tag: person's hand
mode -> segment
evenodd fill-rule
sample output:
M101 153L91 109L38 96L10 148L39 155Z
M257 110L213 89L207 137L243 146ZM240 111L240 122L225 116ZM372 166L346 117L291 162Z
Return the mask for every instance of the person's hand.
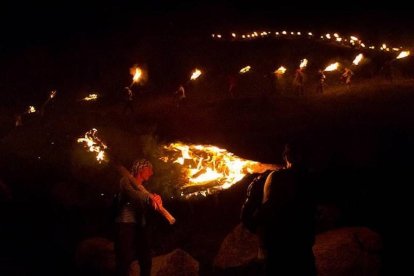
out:
M154 193L154 195L153 193L151 198L152 202L152 205L155 210L158 210L162 205L162 200L160 195Z

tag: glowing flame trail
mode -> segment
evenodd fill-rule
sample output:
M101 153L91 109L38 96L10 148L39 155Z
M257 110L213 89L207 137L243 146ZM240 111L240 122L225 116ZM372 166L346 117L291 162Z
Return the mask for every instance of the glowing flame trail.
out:
M91 152L96 152L96 158L100 164L103 161L109 161L105 154L107 147L103 141L99 139L96 135L97 129L94 128L85 133L84 137L76 139L78 143L84 143L84 146ZM135 179L124 166L113 161L111 162L116 168L121 175L128 178L131 182L135 184L136 188L145 193L150 197L150 198L154 196L146 190L144 186L137 183ZM162 206L157 205L157 211L161 213L169 222L170 224L174 224L176 220L166 209Z
M273 164L264 164L257 162L243 159L224 149L209 145L198 145L178 143L172 143L163 147L167 153L160 159L166 162L172 162L180 165L185 176L185 182L181 189L181 195L187 198L193 196L210 194L214 192L229 188L238 182L248 173L262 172L268 169L277 169L281 167Z

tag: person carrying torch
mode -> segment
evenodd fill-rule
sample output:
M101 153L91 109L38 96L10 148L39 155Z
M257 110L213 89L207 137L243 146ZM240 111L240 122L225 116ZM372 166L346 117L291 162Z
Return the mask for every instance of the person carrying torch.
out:
M145 213L149 206L156 210L162 208L162 200L160 196L137 187L137 184L142 185L152 177L153 173L153 169L152 164L147 160L142 159L134 161L131 170L131 174L136 181L132 181L127 176L123 176L120 181L120 191L116 200L118 205L116 218L117 230L115 242L115 246L117 261L117 275L129 275L130 264L137 258L140 266L140 275L148 276L151 275L152 259L149 241L147 235L146 220Z

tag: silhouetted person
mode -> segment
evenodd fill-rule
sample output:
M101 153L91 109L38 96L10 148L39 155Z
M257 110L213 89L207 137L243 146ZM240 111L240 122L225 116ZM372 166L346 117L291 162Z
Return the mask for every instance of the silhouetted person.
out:
M125 99L125 104L123 109L123 113L126 113L128 110L130 113L134 113L134 109L133 102L134 96L133 92L130 87L125 87L125 94L126 92Z
M261 247L264 253L266 275L282 275L309 276L316 275L315 261L312 249L314 243L315 233L314 222L316 209L306 171L303 165L303 160L301 150L295 145L290 144L285 146L284 157L287 166L284 169L270 173L266 180L263 192L263 203L258 213L258 220L259 222L258 231L261 243Z
M130 264L137 258L140 266L140 275L148 276L151 275L152 259L149 242L147 235L145 212L146 208L151 205L155 209L162 205L162 201L160 195L140 191L133 182L126 177L120 180L120 192L118 198L119 203L118 214L116 218L117 228L117 234L115 242L116 257L117 263L117 275L125 276L129 274ZM138 184L142 185L144 181L148 181L153 173L153 169L151 163L144 159L134 161L131 171L132 175Z
M175 96L175 99L177 108L179 107L182 102L183 104L183 102L186 98L185 90L183 85L180 85L176 91L174 92Z
M316 92L318 95L319 93L322 94L324 93L324 88L326 79L326 75L324 74L323 70L319 70L318 73L318 84Z
M345 83L348 88L350 88L352 76L354 75L353 71L348 68L345 68L344 71L341 76L342 81Z
M304 95L304 75L303 70L302 68L298 68L295 72L294 80L293 85L294 83L294 89L297 95L302 96Z

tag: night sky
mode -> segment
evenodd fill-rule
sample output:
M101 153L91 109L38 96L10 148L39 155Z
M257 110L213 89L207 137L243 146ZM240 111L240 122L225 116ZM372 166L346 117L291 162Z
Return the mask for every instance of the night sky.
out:
M301 3L274 1L151 1L146 2L129 0L113 1L68 1L64 0L51 3L44 1L4 1L0 10L0 27L1 35L0 46L3 54L10 50L16 50L38 44L46 44L63 42L81 37L88 37L92 39L114 33L128 31L133 28L135 34L144 34L148 32L155 32L160 34L173 32L197 33L255 28L295 28L299 30L324 31L341 31L362 35L365 39L392 40L396 42L413 42L413 36L409 33L414 20L409 12L400 7L375 4L364 2L352 3L340 2L330 5L317 2Z

